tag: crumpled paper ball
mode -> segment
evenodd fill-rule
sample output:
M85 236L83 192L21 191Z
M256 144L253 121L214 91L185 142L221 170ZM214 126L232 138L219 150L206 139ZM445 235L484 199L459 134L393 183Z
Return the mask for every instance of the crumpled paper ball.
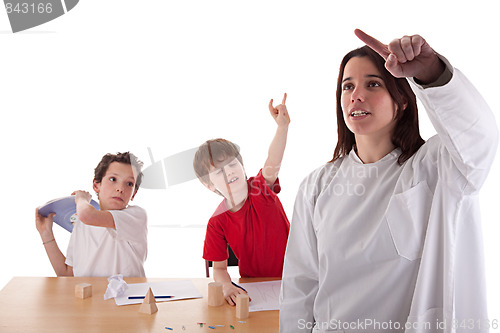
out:
M119 274L120 275L115 275L108 278L108 286L106 291L104 295L104 300L110 299L111 298L123 296L128 287L127 283L123 280L123 275Z

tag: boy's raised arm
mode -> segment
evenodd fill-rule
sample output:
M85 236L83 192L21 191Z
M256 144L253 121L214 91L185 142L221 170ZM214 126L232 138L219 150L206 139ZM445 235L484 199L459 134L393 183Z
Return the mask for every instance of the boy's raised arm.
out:
M75 199L77 214L80 220L85 224L93 226L112 228L116 229L113 216L109 211L103 210L98 210L93 207L90 203L91 197L90 193L83 191L76 191L71 195L75 195Z
M273 108L273 99L270 100L269 107L270 112L278 126L274 137L269 148L268 156L263 169L263 176L269 186L273 185L278 177L286 145L288 129L290 118L285 104L287 96L287 94L285 93L281 104Z

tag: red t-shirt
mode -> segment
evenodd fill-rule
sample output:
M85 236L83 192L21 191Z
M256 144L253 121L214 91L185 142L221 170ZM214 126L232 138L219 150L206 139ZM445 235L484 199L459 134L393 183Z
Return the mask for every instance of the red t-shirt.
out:
M224 199L208 222L204 248L203 259L211 261L222 261L228 259L227 243L229 244L239 261L239 269L241 277L281 277L285 251L290 225L280 201L277 196L281 189L278 178L271 189L266 183L261 169L256 177L252 177L247 181L249 194L242 208L235 212L228 211Z

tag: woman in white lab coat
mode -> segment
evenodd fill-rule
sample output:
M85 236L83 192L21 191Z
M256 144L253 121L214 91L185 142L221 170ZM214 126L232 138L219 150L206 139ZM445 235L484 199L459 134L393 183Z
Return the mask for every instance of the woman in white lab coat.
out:
M280 332L318 331L339 332L485 332L492 323L487 318L482 242L477 194L486 178L496 150L498 133L493 115L480 95L462 74L434 51L421 36L405 36L386 45L357 29L356 34L367 46L349 53L342 62L337 85L337 105L338 141L333 160L311 173L302 183L296 200L285 260L280 301ZM419 134L415 92L424 105L438 134L424 143Z

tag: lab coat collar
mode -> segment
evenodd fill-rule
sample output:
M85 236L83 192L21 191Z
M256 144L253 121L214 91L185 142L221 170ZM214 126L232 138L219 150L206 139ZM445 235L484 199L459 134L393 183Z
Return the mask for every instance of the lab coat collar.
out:
M401 149L397 147L392 151L379 160L373 163L370 163L366 164L361 161L354 149L350 150L349 157L355 164L359 164L369 166L373 166L379 164L384 163L388 161L392 161L395 159L397 160L402 152L401 153Z

